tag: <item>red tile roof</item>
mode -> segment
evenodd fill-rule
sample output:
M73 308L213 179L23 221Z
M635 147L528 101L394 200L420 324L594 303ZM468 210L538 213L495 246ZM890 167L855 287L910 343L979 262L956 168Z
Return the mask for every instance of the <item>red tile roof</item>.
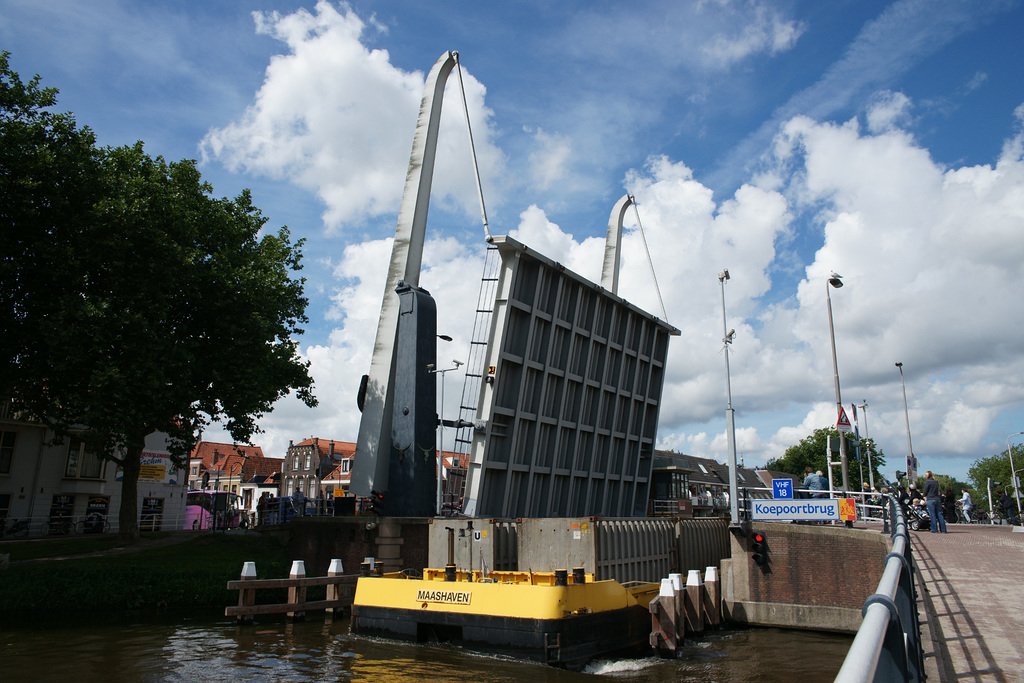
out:
M283 458L268 458L264 456L261 447L201 441L194 447L191 458L201 460L200 471L209 470L223 470L229 477L241 472L246 480L256 476L269 477L280 472L284 463Z
M316 445L321 457L329 455L333 446L334 453L336 458L343 457L350 457L354 456L356 443L313 437L297 443L293 443L291 447L305 446L310 445Z
M234 455L245 455L249 457L256 457L263 458L264 456L261 446L253 446L221 443L204 441L201 441L196 444L191 454L191 459L200 459L204 466L211 467L214 461L214 456L216 453L218 461L225 456Z

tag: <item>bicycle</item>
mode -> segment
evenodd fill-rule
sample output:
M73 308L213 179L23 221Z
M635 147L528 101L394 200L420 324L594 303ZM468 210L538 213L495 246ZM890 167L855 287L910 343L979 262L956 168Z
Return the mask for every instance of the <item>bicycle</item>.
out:
M959 501L956 502L956 523L975 524L978 520L978 512L976 506L971 506L969 509L969 514L964 512L962 503Z
M110 523L106 519L98 515L94 515L78 521L74 524L73 529L75 533L82 534L96 534L105 533L110 530Z
M67 535L74 531L74 525L70 519L62 518L51 518L48 524L48 533L51 535Z
M30 524L28 520L10 520L4 518L0 520L0 538L4 538L8 536L19 538L25 537L29 534L30 528Z

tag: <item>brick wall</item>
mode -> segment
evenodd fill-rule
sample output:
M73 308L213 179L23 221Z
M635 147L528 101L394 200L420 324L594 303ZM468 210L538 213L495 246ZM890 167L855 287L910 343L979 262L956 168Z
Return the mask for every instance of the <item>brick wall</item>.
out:
M749 576L749 594L752 601L845 607L860 609L868 596L874 593L884 568L883 560L888 551L881 534L876 531L849 530L832 526L770 525L759 524L751 528L766 534L769 549L767 569L763 571L748 559L752 566Z
M751 556L749 532L734 532L732 539L732 559L723 562L723 594L727 615L734 621L743 623L853 631L859 626L860 612L866 598L875 592L884 568L883 562L890 549L889 537L876 530L826 526L767 523L755 523L750 529L765 534L768 547L768 564L765 568L754 563Z

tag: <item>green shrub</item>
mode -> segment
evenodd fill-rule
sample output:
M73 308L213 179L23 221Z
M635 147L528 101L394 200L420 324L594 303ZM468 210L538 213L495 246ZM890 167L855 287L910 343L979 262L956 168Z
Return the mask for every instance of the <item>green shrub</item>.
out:
M20 562L12 553L13 564L0 575L0 613L28 610L111 610L215 606L237 604L237 592L226 590L226 582L239 578L244 561L255 561L260 578L287 577L291 564L285 546L275 539L254 534L211 533L192 537L180 543L132 552ZM284 601L286 594L282 589L279 595L260 595L261 601Z

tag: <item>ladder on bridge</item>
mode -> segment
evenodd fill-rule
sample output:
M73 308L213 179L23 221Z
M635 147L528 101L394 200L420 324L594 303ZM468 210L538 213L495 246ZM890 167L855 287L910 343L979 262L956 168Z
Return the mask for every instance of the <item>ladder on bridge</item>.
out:
M493 314L501 265L501 258L496 246L488 241L486 248L483 270L474 318L474 322L461 397L459 402L458 423L453 448L453 459L445 485L443 506L444 514L460 514L462 509L475 421L481 387L488 370L485 366L487 359L487 347L491 332Z

